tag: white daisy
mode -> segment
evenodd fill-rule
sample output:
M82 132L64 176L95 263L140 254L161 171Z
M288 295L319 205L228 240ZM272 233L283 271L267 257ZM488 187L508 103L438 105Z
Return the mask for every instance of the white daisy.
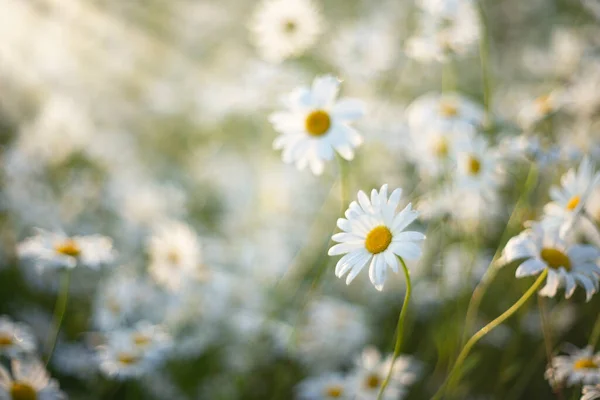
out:
M18 245L17 252L21 258L32 259L39 271L49 268L52 269L60 269L62 268L71 269L79 265L95 269L112 262L115 256L111 239L100 235L76 236L70 237L61 232L50 232L38 228L36 235L26 239Z
M62 400L67 398L63 392L59 389L58 383L54 380L49 378L48 374L42 363L38 360L31 357L20 359L13 359L11 363L11 373L0 364L0 399L5 400Z
M249 27L251 31L253 41L264 59L273 62L280 62L288 58L299 56L313 46L323 29L323 21L320 11L312 0L263 0L258 6L253 16Z
M462 96L456 93L445 93L441 94L432 92L423 95L414 100L407 108L406 113L409 128L414 135L417 135L432 124L439 121L445 124L444 128L450 130L452 125L456 123L461 124L468 123L478 127L483 123L484 113L481 106Z
M582 396L580 400L593 400L600 399L600 384L596 384L598 385L585 385L582 390Z
M541 224L534 224L531 228L510 239L503 251L502 260L507 263L519 260L525 260L517 269L515 274L517 278L539 274L545 269L549 270L545 287L540 290L539 294L543 296L554 297L559 287L565 287L565 298L571 298L578 284L585 289L588 302L598 289L600 277L600 269L597 265L600 252L596 247L589 245L569 244L556 230L544 229Z
M202 277L204 269L202 265L202 261L200 243L196 234L189 226L183 223L174 221L170 221L162 224L157 227L154 234L150 239L148 245L148 249L150 256L149 272L152 277L158 284L166 287L172 290L178 289L188 279L198 279Z
M478 135L464 135L457 141L454 156L456 159L456 184L459 189L473 190L481 193L483 197L492 197L499 185L500 181L500 167L497 154L489 145L484 136Z
M578 384L595 384L600 383L600 353L594 354L592 348L589 346L580 350L576 348L569 351L569 355L555 356L551 362L551 367L547 370L545 375L547 379L554 379L555 381L565 383L568 387Z
M377 349L373 347L367 347L356 360L355 368L350 373L356 395L354 398L358 400L371 400L377 398L380 389L389 372L392 361L392 354L382 360L381 355ZM420 368L418 364L410 357L406 356L400 356L395 360L391 377L385 392L383 399L392 400L402 399L406 394L408 386L415 382Z
M554 228L561 227L564 229L569 229L575 221L575 219L586 206L591 193L600 186L600 173L595 171L595 167L590 160L586 156L581 163L577 171L573 168L561 177L561 186L553 186L550 190L550 197L553 200L544 207L544 212L543 223L548 226Z
M337 263L335 271L336 276L340 277L349 272L345 283L349 284L354 279L367 263L370 263L369 270L369 278L377 290L382 291L386 278L388 265L394 272L398 272L399 264L398 257L409 260L418 259L422 253L418 243L426 238L421 232L403 230L418 217L418 212L413 211L410 203L401 211L397 214L397 208L399 204L402 190L398 189L394 190L388 199L388 184L382 186L379 192L373 188L370 200L363 191L358 191L358 202L353 200L345 214L346 218L338 218L337 225L343 232L333 235L332 239L339 243L330 248L328 254L332 256L345 254Z
M364 115L364 103L356 99L342 99L336 101L340 82L333 76L327 75L315 78L311 88L301 87L293 91L284 101L288 111L272 113L269 118L274 127L281 135L276 138L273 144L275 149L283 149L283 162L288 163L294 163L298 169L303 169L308 165L315 175L320 175L324 168L324 161L333 159L334 150L347 160L353 159L355 148L362 144L363 140L359 133L349 124Z
M36 339L31 329L27 325L13 321L7 316L0 316L0 355L4 355L12 358L24 353L33 353L36 349Z
M531 130L534 126L537 123L562 107L567 99L563 90L556 89L546 94L541 95L532 101L530 100L523 104L520 109L518 117L519 123L525 130Z
M350 383L348 379L340 374L336 373L327 373L320 376L312 377L306 379L299 384L296 389L298 398L302 400L335 400L333 399L348 400L353 399L355 394L349 383Z

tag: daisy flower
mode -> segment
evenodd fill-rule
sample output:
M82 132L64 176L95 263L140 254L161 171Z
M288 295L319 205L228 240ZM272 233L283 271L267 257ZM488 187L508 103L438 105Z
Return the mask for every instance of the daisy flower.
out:
M596 384L598 385L585 385L582 390L582 396L580 400L591 400L600 399L600 384Z
M260 53L265 60L272 62L280 62L288 58L299 56L315 44L323 29L323 20L319 10L312 0L263 0L258 6L250 23L251 36Z
M12 321L9 317L2 315L4 316L0 316L0 355L4 355L12 358L23 353L33 353L36 349L36 339L31 329L27 325Z
M197 279L201 277L203 270L200 243L196 234L189 225L179 222L172 221L161 224L157 229L155 233L150 239L148 245L148 249L151 261L149 267L149 272L152 277L158 284L173 290L180 288L183 283L188 279Z
M594 166L587 156L582 162L577 170L571 169L561 177L561 186L553 186L550 190L550 197L553 200L544 207L544 214L543 223L550 227L568 229L573 225L575 219L586 206L591 193L600 185L600 173L596 172Z
M284 101L288 111L272 113L269 118L274 127L281 135L276 138L273 144L275 149L283 149L283 162L288 163L294 163L298 169L302 170L308 165L315 175L320 175L324 168L324 161L333 159L334 151L347 160L352 160L354 156L354 149L362 144L363 140L359 133L349 124L364 115L364 103L356 99L342 99L335 101L339 90L340 80L330 75L315 78L311 88L301 87L294 90Z
M388 184L382 186L379 192L373 188L370 200L363 191L358 191L358 202L352 202L345 214L346 218L338 218L337 225L343 232L333 235L332 240L340 243L330 248L328 254L332 256L345 254L338 262L335 269L336 276L340 277L349 272L346 281L347 285L355 278L365 265L369 263L369 278L377 290L382 291L386 278L388 265L396 274L399 266L398 257L409 260L418 259L422 253L418 243L426 238L421 232L403 230L418 217L418 212L413 211L410 203L398 213L397 210L402 192L401 188L394 190L388 199Z
M471 134L473 135L464 135L456 144L454 157L456 158L456 184L459 189L473 190L480 193L485 197L492 197L500 183L500 166L498 162L498 157L495 151L489 147L487 140L483 136Z
M370 400L376 398L384 381L388 374L392 360L391 355L383 359L377 349L373 347L367 347L356 360L354 370L350 373L356 395L355 399L360 400ZM395 361L389 384L383 398L390 400L395 400L403 398L407 391L407 386L411 385L417 379L419 367L412 358L405 356L400 356Z
M445 124L444 128L450 130L452 125L457 123L462 124L467 123L476 126L480 126L483 122L484 114L483 109L479 105L464 97L456 93L445 93L441 94L432 92L423 95L414 100L407 108L406 113L409 128L413 134L417 134L428 127L433 123L441 122Z
M100 235L78 236L70 237L61 232L53 232L37 229L36 235L26 239L18 245L17 252L21 258L32 259L40 272L46 269L71 269L79 265L95 269L112 262L115 256L111 239Z
M38 360L34 358L25 358L23 359L13 359L11 363L11 373L0 364L0 399L27 400L62 400L67 398L64 393L60 390L56 381L49 378L48 374L42 363Z
M558 110L564 105L566 98L564 91L558 89L540 96L534 99L533 101L529 100L522 106L518 116L519 123L525 130L529 130L533 128L535 124Z
M338 399L342 400L346 399L348 400L353 399L355 394L349 384L349 380L345 377L337 373L327 373L320 376L308 378L301 382L296 389L299 399L304 400L331 400Z
M551 367L547 370L545 375L547 379L554 379L558 382L564 382L568 387L578 384L595 384L600 383L600 353L594 354L592 348L589 346L580 350L576 348L570 351L568 355L563 355L554 357L551 362Z
M534 224L531 228L510 239L503 251L502 259L507 263L519 260L524 260L517 269L515 274L517 278L536 275L547 269L548 273L545 287L540 290L539 294L543 296L554 297L559 287L565 287L565 298L571 298L578 284L585 289L588 302L598 289L600 277L600 269L597 265L600 252L596 247L590 245L568 244L562 235L558 231L544 228L539 224Z

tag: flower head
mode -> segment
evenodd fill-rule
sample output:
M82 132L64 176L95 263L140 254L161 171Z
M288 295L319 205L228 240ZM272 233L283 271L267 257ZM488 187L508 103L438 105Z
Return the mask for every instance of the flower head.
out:
M51 400L63 400L67 398L60 390L56 381L49 378L48 374L42 363L38 360L32 357L18 359L13 359L11 363L11 372L0 366L0 399L25 400L34 400L38 399Z
M410 203L398 213L397 210L402 192L401 188L394 190L388 199L388 185L383 185L379 192L373 188L370 200L362 190L358 194L358 202L353 200L345 214L346 218L338 219L337 225L343 232L333 235L332 239L339 243L330 248L328 254L331 256L345 254L337 263L335 271L336 276L340 277L349 272L345 283L349 284L354 279L367 263L370 263L369 270L369 277L376 289L381 291L385 282L388 265L394 272L398 271L399 263L397 257L411 260L418 259L422 253L418 243L426 238L421 232L403 230L418 217L418 213L413 211Z
M525 231L509 240L503 252L503 258L505 262L524 260L516 271L516 278L540 274L544 269L548 269L547 284L540 290L539 295L554 297L559 287L565 287L565 298L571 298L578 284L585 289L588 302L598 289L600 277L600 269L597 264L600 252L595 246L587 245L571 244L555 230L545 229L539 224L534 224L532 228Z
M36 341L32 331L28 326L18 322L14 322L6 316L0 316L0 355L5 355L11 357L15 357L21 354L30 353L34 352L36 349Z
M583 349L574 349L567 355L563 355L554 357L551 362L551 366L546 372L546 377L554 379L558 382L562 382L569 386L581 383L586 384L595 384L600 383L600 353L594 354L592 347L587 347Z

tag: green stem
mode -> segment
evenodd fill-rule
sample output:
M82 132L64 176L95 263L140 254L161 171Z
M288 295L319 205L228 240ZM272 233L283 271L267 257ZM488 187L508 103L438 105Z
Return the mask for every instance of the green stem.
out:
M549 271L545 269L536 280L532 286L523 294L523 296L501 315L489 323L473 335L467 342L461 351L447 378L432 398L432 400L437 400L441 399L447 387L452 387L457 384L460 377L459 373L466 358L476 343L488 333L500 325L522 307L544 282Z
M496 265L496 263L501 254L504 244L508 241L508 237L513 219L523 203L528 197L538 179L538 171L536 165L531 163L524 187L518 200L509 218L506 226L500 240L500 245L496 250L491 262L481 280L474 290L467 309L462 341L463 346L475 320L476 316L483 297L489 287L497 274L499 269Z
M489 32L487 24L487 20L482 3L483 2L479 1L479 11L481 32L481 36L479 42L479 50L482 79L484 106L484 112L485 112L483 124L486 129L491 129L493 119L491 114L492 90L492 76L490 67L489 50Z
M594 325L592 332L590 336L589 345L594 349L595 349L600 339L600 315L599 315Z
M46 362L46 366L50 361L54 351L67 306L70 282L70 270L65 270L62 275L58 295L55 306L53 317L53 327L48 346Z
M394 364L400 352L402 343L405 320L412 289L410 273L404 261L401 257L398 257L402 265L406 281L406 290L404 300L399 317L396 332L396 341L393 356L387 376L383 382L377 397L377 400L381 400L391 378L393 372Z
M541 324L546 352L547 365L551 364L553 348L552 328L548 321L548 313L545 300L542 296L538 296L538 302L540 313ZM560 400L564 399L559 385L556 384L556 381L553 373L551 373L550 380L550 385L556 397ZM552 372L552 369L549 370Z
M450 93L456 91L457 85L457 79L454 66L454 61L451 57L449 60L442 65L442 93Z

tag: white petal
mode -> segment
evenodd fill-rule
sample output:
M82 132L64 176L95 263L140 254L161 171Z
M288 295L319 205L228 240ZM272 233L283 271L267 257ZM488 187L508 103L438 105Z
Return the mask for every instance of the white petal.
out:
M323 108L328 106L334 101L337 96L340 82L336 77L329 75L318 77L314 80L312 87L312 96L314 103L315 107Z
M347 285L351 283L360 272L363 268L366 263L372 258L370 254L369 254L364 263L360 264L355 264L351 271L348 275L346 279L346 283Z
M334 116L342 120L354 120L363 117L365 113L365 104L362 100L346 98L348 99L340 99L333 107L331 111Z
M421 248L417 245L411 242L403 242L401 243L392 243L389 248L392 252L406 260L415 260L421 257L422 253Z
M559 275L549 268L545 287L540 290L539 294L543 296L549 297L553 297L555 296L560 283Z
M382 254L384 254L386 262L395 273L398 273L399 266L399 262L396 255L391 251L386 251Z
M545 263L540 260L535 258L531 258L523 262L517 269L515 275L517 278L521 278L527 276L535 275L541 272L547 267Z
M368 213L373 211L373 209L369 199L365 193L361 190L358 193L358 200L360 205L365 212Z
M376 254L373 258L369 267L369 277L371 281L375 288L379 291L383 290L383 286L385 282L386 276L386 264L383 254Z
M333 246L329 249L328 254L328 255L333 256L347 253L360 248L364 246L360 243L341 243Z
M338 262L335 269L335 274L338 278L342 276L352 268L356 266L360 266L364 265L366 261L369 257L369 253L365 250L357 250L343 256Z
M406 231L396 234L393 238L393 242L414 241L420 241L425 239L426 238L424 234L420 232L414 231Z
M341 232L342 233L337 233L332 236L332 240L336 242L360 243L364 243L364 240L353 233Z
M349 220L343 218L339 218L337 221L337 226L342 230L346 232L350 232L351 230L351 224Z

